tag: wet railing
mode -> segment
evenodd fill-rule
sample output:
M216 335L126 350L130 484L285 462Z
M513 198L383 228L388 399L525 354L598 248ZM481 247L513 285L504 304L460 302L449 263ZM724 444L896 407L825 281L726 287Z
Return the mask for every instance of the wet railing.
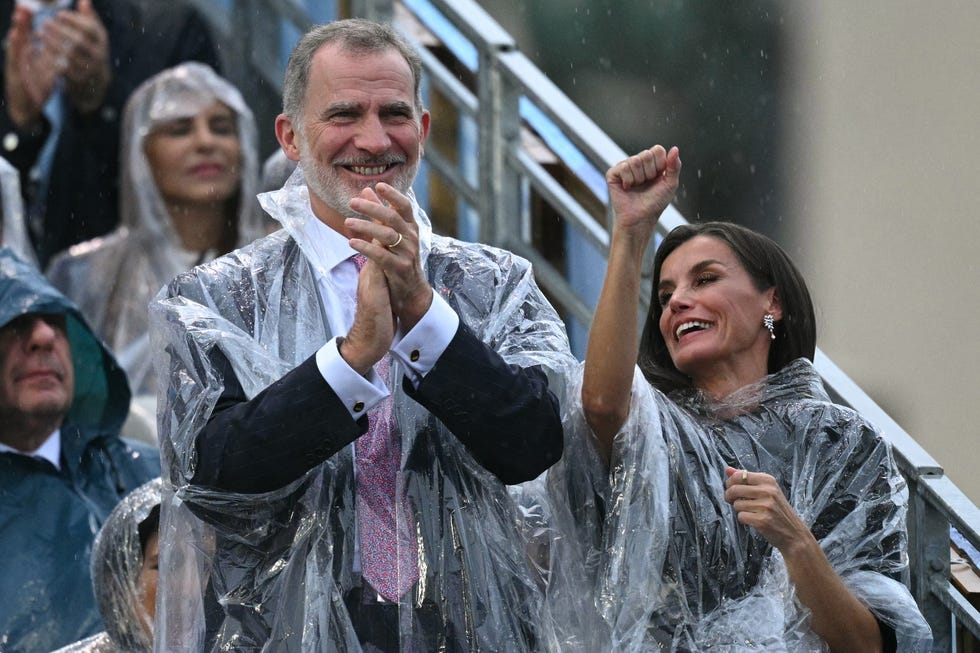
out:
M330 6L336 15L364 17L392 22L420 46L424 62L426 100L433 114L432 131L426 145L426 163L416 190L438 230L470 240L478 240L514 251L532 261L538 282L565 318L575 351L581 356L608 253L610 220L603 172L627 155L520 52L511 36L473 0L351 0ZM857 410L877 426L892 444L910 491L909 534L913 593L933 629L936 651L955 651L956 633L966 631L980 638L980 614L950 581L950 528L971 548L980 548L980 511L944 474L939 464L820 350L815 363L834 399ZM246 63L245 79L258 79L257 91L280 84L282 67L292 43L285 42L315 21L334 17L311 17L306 5L296 0L195 0L244 45L234 60ZM661 235L685 220L673 207L662 218L659 228Z

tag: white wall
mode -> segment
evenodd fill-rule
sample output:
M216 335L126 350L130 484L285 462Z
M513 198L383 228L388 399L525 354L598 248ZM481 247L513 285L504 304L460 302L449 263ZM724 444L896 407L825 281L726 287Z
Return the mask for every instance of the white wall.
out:
M825 1L794 3L787 30L790 59L786 144L790 189L786 221L794 234L787 245L810 281L818 309L819 346L944 466L951 479L975 501L980 504L980 181L980 3L948 0L933 3L881 0L864 2Z

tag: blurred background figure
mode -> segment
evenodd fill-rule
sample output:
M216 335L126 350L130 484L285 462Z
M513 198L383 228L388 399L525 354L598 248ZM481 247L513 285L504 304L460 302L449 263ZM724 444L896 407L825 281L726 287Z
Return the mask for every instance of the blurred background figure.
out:
M4 102L0 115L0 143L3 155L18 169L35 247L42 266L56 253L77 242L106 233L118 224L118 183L119 121L125 102L135 87L157 72L187 60L198 60L216 66L219 60L204 18L182 3L167 3L168 20L160 21L158 10L145 12L128 0L0 0L0 29L6 35L2 66Z
M150 653L152 649L159 553L158 548L162 480L157 478L141 486L125 497L112 512L96 538L91 563L93 587L106 630L93 636L60 649L55 653Z
M0 208L0 245L10 248L15 253L26 261L36 266L37 260L28 233L25 221L23 202L21 196L19 175L16 169L5 159L0 157Z
M203 63L189 62L160 73L137 88L127 105L122 138L120 227L108 235L75 246L53 260L47 273L53 284L74 300L93 327L115 353L127 373L137 400L134 410L146 409L153 423L155 394L147 327L147 305L160 287L178 274L263 235L261 212L255 198L258 169L253 115L238 90Z
M89 562L95 536L113 508L128 492L160 474L158 449L119 437L129 407L130 394L125 375L108 350L90 330L78 310L32 266L16 257L9 249L0 249L0 552L0 648L6 653L43 653L88 636L102 629L92 590Z

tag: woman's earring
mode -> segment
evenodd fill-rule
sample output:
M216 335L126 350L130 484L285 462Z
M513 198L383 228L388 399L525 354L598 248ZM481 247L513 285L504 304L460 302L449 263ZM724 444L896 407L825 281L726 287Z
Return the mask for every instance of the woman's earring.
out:
M774 317L771 313L766 313L763 320L764 327L768 329L770 333L770 338L775 341L775 337L774 328L775 322Z

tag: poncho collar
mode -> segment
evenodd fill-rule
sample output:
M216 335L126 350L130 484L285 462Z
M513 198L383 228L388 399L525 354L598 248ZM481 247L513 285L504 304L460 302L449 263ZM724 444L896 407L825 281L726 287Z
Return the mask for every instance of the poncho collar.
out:
M301 167L297 166L282 188L257 195L260 205L270 216L281 224L283 228L296 242L309 261L320 260L314 251L314 245L306 234L304 227L308 221L318 219L313 213L310 203L309 192ZM415 220L418 226L420 258L424 268L432 243L432 232L431 221L418 204L413 191L410 188L407 194L412 204Z
M830 401L829 397L811 361L800 357L774 373L766 376L754 383L742 387L721 399L715 399L700 390L683 390L671 395L678 405L695 414L722 419L753 412L802 399L811 399L819 401Z

